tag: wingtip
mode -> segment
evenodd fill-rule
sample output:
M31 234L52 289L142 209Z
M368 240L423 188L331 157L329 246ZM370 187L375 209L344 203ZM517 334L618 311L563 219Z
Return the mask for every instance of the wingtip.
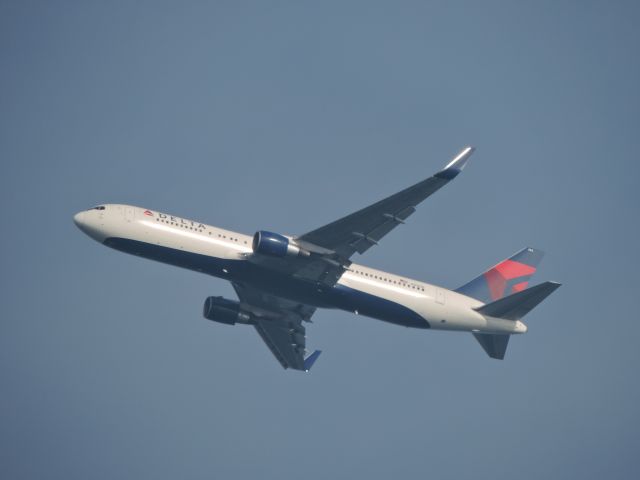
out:
M471 146L467 146L458 153L436 176L445 179L450 180L454 178L463 170L467 163L470 157L473 153L475 151L475 147Z
M455 168L461 171L465 167L468 161L471 156L475 151L475 147L471 146L466 146L445 168L445 170L449 168Z
M304 368L305 372L309 372L309 371L319 356L322 352L321 350L315 350L314 352L307 356L304 360Z

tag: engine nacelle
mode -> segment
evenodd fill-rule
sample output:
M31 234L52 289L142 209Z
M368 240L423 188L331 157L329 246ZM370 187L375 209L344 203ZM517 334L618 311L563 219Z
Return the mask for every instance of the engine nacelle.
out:
M282 235L276 233L265 231L259 231L254 234L252 245L253 252L277 257L294 256L308 256L311 254L307 251L302 249L296 245L288 238Z
M237 323L252 323L251 315L241 310L239 302L221 297L208 297L205 301L203 310L203 314L206 319L230 325L233 325Z

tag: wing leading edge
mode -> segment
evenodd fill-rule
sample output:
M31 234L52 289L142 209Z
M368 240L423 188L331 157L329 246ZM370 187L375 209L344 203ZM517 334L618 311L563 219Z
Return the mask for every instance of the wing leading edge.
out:
M475 149L471 147L466 147L438 173L410 187L367 207L322 227L297 237L298 241L307 242L322 247L334 252L344 259L348 259L356 252L362 254L410 216L415 210L418 204L434 193L453 179L464 169L469 158Z

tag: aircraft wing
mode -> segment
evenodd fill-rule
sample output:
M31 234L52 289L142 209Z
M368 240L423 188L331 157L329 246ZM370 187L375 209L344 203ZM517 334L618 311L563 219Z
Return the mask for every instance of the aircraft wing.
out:
M271 295L249 286L234 282L233 286L244 309L251 312L255 320L254 327L273 354L283 367L298 370L308 371L311 367L321 352L317 350L310 354L306 353L306 345L305 328L302 324L303 321L309 321L315 311L315 307Z
M299 243L307 242L334 252L338 258L348 259L356 252L362 254L398 225L403 223L415 210L417 205L457 176L465 166L474 149L473 147L466 147L442 170L431 177L363 209L296 238Z

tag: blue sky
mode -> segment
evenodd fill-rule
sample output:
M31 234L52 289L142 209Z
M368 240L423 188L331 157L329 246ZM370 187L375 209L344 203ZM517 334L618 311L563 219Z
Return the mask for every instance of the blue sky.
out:
M1 2L0 7L0 188L3 229L0 341L0 474L6 478L369 478L630 478L636 473L640 393L637 307L638 217L639 8L635 2L141 2ZM259 229L295 234L309 231L434 173L467 143L478 148L464 174L428 200L408 222L356 262L454 288L527 244L548 252L536 277L563 282L563 287L527 317L530 333L512 340L505 362L489 360L470 335L411 330L336 311L319 311L308 329L309 344L325 351L310 375L282 370L252 329L213 324L201 318L201 304L209 294L235 298L231 287L219 280L124 255L97 245L73 226L72 214L97 203L132 203L250 234Z

